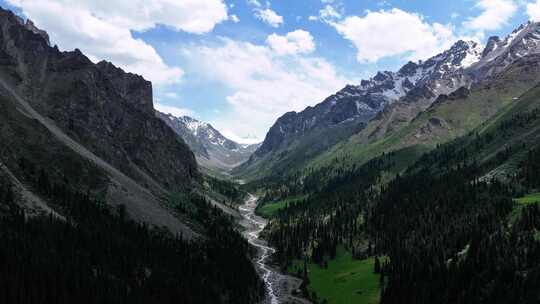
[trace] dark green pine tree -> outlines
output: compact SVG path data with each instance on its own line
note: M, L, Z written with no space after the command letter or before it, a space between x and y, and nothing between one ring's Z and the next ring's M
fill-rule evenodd
M380 261L378 257L375 257L374 266L374 273L376 274L381 273L381 266Z

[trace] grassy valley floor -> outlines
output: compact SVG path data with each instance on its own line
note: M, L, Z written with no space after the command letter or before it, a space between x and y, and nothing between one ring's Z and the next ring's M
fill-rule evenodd
M349 303L362 304L374 304L379 303L380 295L379 275L373 273L374 267L374 258L370 258L362 260L353 259L351 253L340 247L334 260L328 261L328 268L323 268L316 264L308 264L308 274L309 282L308 289L310 293L314 293L320 303L337 304L345 304ZM297 261L289 268L289 272L297 274L303 267L302 262Z
M529 204L536 203L540 202L540 193L533 193L535 194L530 194L520 198L516 199L519 203L524 204Z
M279 210L285 208L289 204L298 201L300 201L306 197L307 196L292 196L294 197L290 197L274 202L269 202L259 205L256 210L256 214L263 217L268 219L269 218L273 217Z

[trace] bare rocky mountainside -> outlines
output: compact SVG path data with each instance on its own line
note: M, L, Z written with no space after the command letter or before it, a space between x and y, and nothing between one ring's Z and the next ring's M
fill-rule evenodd
M155 116L152 98L152 84L139 76L125 72L108 62L93 63L79 51L62 52L55 46L51 48L47 33L36 28L30 20L25 22L19 17L8 11L0 10L0 101L1 105L0 134L0 160L3 172L12 179L17 179L20 187L25 188L25 171L29 163L34 170L47 172L54 179L64 179L112 204L124 204L128 213L135 219L159 226L166 226L175 232L180 232L187 236L192 235L191 231L172 214L161 202L170 192L181 192L189 188L200 179L194 155L182 139L162 121Z
M213 170L228 171L248 160L251 155L261 144L241 144L227 138L211 125L188 116L178 117L156 111L156 115L174 130L189 146L195 155L200 166Z
M409 147L418 148L417 156L439 143L445 142L468 132L514 101L523 93L534 86L539 81L540 23L527 23L518 28L505 38L491 37L485 47L473 41L459 41L446 51L424 61L409 62L396 72L380 72L371 79L362 81L359 85L350 85L313 107L309 107L299 113L289 112L280 117L268 132L261 146L248 161L234 170L237 175L250 179L276 176L328 164L336 158L350 158L352 163L366 161L383 153Z

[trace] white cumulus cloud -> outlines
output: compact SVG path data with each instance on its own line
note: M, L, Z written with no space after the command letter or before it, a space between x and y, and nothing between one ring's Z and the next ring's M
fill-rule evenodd
M319 11L319 15L317 16L313 16L313 15L308 17L308 20L313 21L322 21L327 23L331 23L336 21L342 18L342 13L337 10L334 6L330 5L326 5L325 7L320 10Z
M257 0L247 0L247 2L253 9L254 16L258 19L271 26L272 27L276 28L282 25L284 21L283 17L271 9L271 5L270 1L266 1L264 6Z
M193 117L195 113L192 110L188 109L171 106L164 105L159 103L154 103L154 107L156 110L166 114L170 114L176 117L188 116Z
M255 12L255 16L264 22L273 27L278 27L283 24L283 17L277 14L276 12L269 8L265 8L267 9L256 9Z
M238 130L238 136L242 137L249 134L255 134L259 140L263 138L266 132L279 116L286 112L293 110L299 111L310 105L317 104L325 98L343 87L349 81L338 74L333 65L321 58L309 56L282 56L271 47L227 39L223 39L221 44L215 47L203 46L193 47L183 53L193 62L197 62L197 67L204 78L224 85L230 92L226 99L230 107L228 113L223 113L212 122L219 130Z
M326 5L324 8L319 11L319 15L321 19L321 20L329 22L334 20L339 19L342 17L341 13L338 12L334 7L330 5Z
M163 96L167 98L173 99L178 98L178 94L174 92L167 92L163 93Z
M280 35L274 33L267 37L267 43L274 51L280 55L284 55L305 54L312 53L315 49L315 45L314 40L311 34L304 30L299 29L288 33L284 36Z
M483 12L479 15L471 18L464 22L464 26L469 29L478 31L495 30L499 29L501 26L505 25L516 12L518 7L514 0L478 0L475 6Z
M250 134L243 136L237 135L237 133L231 130L227 129L221 129L220 132L221 133L227 138L238 143L243 144L254 144L261 143L264 139L265 138L260 138L254 135L248 135ZM213 125L216 123L212 122L210 123Z
M236 23L240 22L240 20L238 16L233 14L232 15L231 14L229 18L232 22Z
M247 0L247 3L251 5L256 7L260 7L262 6L261 3L257 0Z
M540 21L540 0L536 0L536 1L529 3L526 5L526 9L527 15L528 15L530 20L537 22Z
M343 37L351 41L357 50L357 59L361 62L374 62L384 57L399 56L405 56L411 60L424 59L449 47L456 40L451 26L438 23L429 23L420 15L395 8L390 10L368 11L363 17L357 16L351 16L335 22L329 22Z
M152 46L132 36L132 31L145 31L161 24L177 31L183 31L196 34L201 34L211 31L216 24L228 19L227 8L222 0L186 0L180 1L158 0L130 0L108 1L82 0L75 1L67 0L6 0L12 5L20 8L25 16L29 17L40 27L49 33L52 43L58 44L61 49L68 50L79 48L94 61L101 60L108 60L128 71L142 75L156 84L163 85L179 82L183 74L182 68L167 65Z

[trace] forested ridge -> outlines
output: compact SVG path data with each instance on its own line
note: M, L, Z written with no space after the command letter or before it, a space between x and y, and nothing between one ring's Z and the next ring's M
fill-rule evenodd
M540 280L540 244L534 236L538 227L538 205L534 204L526 207L511 226L506 223L514 205L508 187L494 180L489 182L470 181L468 176L474 176L475 166L470 166L452 171L440 177L433 177L422 171L407 177L395 179L379 198L369 217L370 234L376 241L376 251L388 255L389 261L382 273L387 276L382 299L382 303L507 303L511 302L526 303L535 303L539 296L537 287Z
M222 203L230 206L234 206L243 201L247 194L245 191L240 190L238 186L234 182L227 180L220 179L210 176L205 176L205 180L211 190L217 193L222 196Z
M282 210L279 210L275 220L271 224L268 236L271 243L278 247L276 257L283 266L287 266L291 259L301 257L305 251L309 252L314 261L321 262L324 255L334 256L338 245L345 244L356 254L368 250L368 244L364 243L365 237L360 236L366 232L362 227L364 223L364 216L367 205L376 193L375 186L380 181L382 172L392 166L392 155L386 155L380 158L373 160L358 168L340 169L341 174L330 180L322 187L322 191L310 190L309 183L305 184L304 192L311 193L307 198L291 204ZM312 180L317 176L327 176L322 169L307 179Z
M385 256L376 261L381 284L381 303L538 303L540 299L540 212L538 204L521 205L513 199L528 193L538 192L540 184L540 149L535 141L518 134L532 134L539 122L539 111L536 109L515 113L480 131L475 131L450 143L438 146L406 169L399 170L402 150L383 155L363 165L341 168L338 174L329 174L338 168L313 170L306 176L292 176L286 187L272 187L265 200L269 201L283 193L305 193L306 198L290 204L277 212L266 232L267 238L278 249L275 258L286 269L295 259L313 262L323 266L335 256L337 246L343 246L356 257ZM320 177L321 183L312 182ZM485 174L492 171L498 174Z
M112 208L86 192L81 192L67 179L53 178L44 170L26 160L22 160L26 180L36 192L46 199L65 216L65 220L50 216L28 217L17 203L18 197L4 178L0 182L0 302L5 303L252 303L262 297L264 289L248 256L249 246L237 231L230 218L200 197L193 195L189 202L198 206L192 213L205 229L205 239L188 241L172 234L166 229L137 223L129 219L122 205Z

